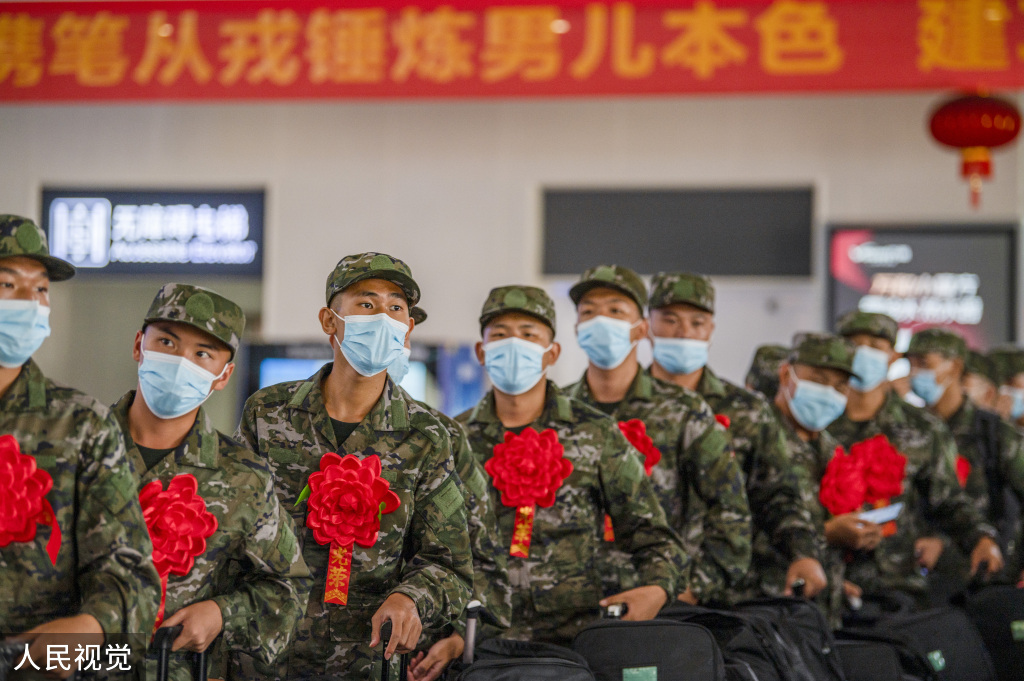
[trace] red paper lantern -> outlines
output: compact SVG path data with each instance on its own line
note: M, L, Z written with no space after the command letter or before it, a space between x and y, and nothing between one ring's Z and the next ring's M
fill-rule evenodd
M1021 115L1013 103L999 98L977 95L965 95L947 102L936 109L930 119L930 130L934 138L942 144L960 149L962 154L961 175L968 179L972 206L979 206L982 181L992 175L990 149L1010 143L1017 137L1021 124Z

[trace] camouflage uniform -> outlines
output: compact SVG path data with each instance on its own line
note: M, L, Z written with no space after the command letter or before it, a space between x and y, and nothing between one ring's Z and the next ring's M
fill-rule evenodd
M815 521L814 508L804 501L810 496L810 480L790 464L780 426L764 398L718 377L710 367L704 366L696 391L716 413L729 419L728 432L741 469L746 477L746 490L753 522L753 549L751 567L734 586L730 595L735 599L781 595L785 588L785 575L789 564L800 558L821 559L821 528ZM655 309L674 304L687 304L714 314L714 287L706 276L685 273L667 274L661 273L652 278L650 309Z
M110 418L106 407L80 392L54 383L45 377L34 361L28 360L0 401L0 434L13 434L23 454L34 456L37 466L50 474L54 485L46 497L52 506L63 537L55 566L44 549L53 530L39 525L34 541L14 542L0 548L0 629L8 633L20 633L55 619L83 613L94 616L107 634L118 632L151 632L158 604L160 581L149 557L152 549L138 499L131 466L125 455L120 429ZM65 280L75 272L70 265L49 256L44 233L32 221L14 216L0 216L0 257L28 256L45 264L53 281Z
M985 379L997 387L1000 383L999 376L996 366L992 359L983 354L973 350L968 349L965 361L965 374L975 374Z
M507 557L512 590L513 621L508 637L568 644L578 631L598 617L598 601L602 598L599 553L603 544L604 516L610 514L617 534L617 545L632 556L640 585L660 585L672 599L688 570L688 561L667 521L642 465L640 453L625 439L615 422L598 411L567 396L547 380L545 407L540 417L528 426L539 432L551 427L575 468L559 489L553 507L536 507L529 558ZM482 328L499 315L512 311L530 314L555 329L554 303L542 290L532 287L508 286L492 290L482 310L480 321ZM502 442L506 429L496 415L493 389L472 409L455 418L466 427L471 449L483 464L492 456L494 446ZM509 552L516 509L502 505L498 491L489 485L498 523L502 551Z
M224 628L224 643L229 650L253 658L257 665L273 665L290 641L293 630L306 607L310 583L309 574L298 547L290 516L280 508L267 462L215 428L201 407L191 429L176 450L149 470L129 431L129 409L137 395L132 389L111 408L123 431L125 442L140 487L158 479L164 488L178 474L190 474L198 480L198 492L217 521L217 531L206 540L206 549L186 576L168 576L165 611L167 618L185 606L210 599L220 607ZM238 306L214 292L181 284L168 284L158 292L144 322L171 321L204 330L236 352L246 319ZM174 679L190 678L184 661L170 664Z
M955 440L959 455L964 457L972 466L964 490L973 500L979 512L994 526L1001 527L1003 518L995 517L991 505L988 477L986 471L985 453L981 440L985 435L978 430L985 427L978 421L980 408L964 395L962 406L946 422ZM994 422L998 421L995 443L999 451L999 460L995 467L999 478L1016 496L1020 502L1024 502L1024 440L1013 426L996 415L985 412ZM968 351L962 338L953 332L937 329L929 329L914 335L906 354L910 356L936 352L946 357L962 359L966 362ZM1021 524L1018 516L1015 527L1005 527L1002 536L1010 539L1008 543L1000 542L1006 554L1007 565L1017 565L1015 540L1021 534Z
M751 517L740 469L723 428L714 420L714 413L695 392L656 379L638 365L638 371L626 395L611 415L616 422L641 419L663 458L651 472L653 485L671 526L679 532L692 562L689 584L680 586L681 592L689 587L701 602L727 600L727 594L750 568ZM619 266L599 266L586 271L569 293L576 304L589 289L603 287L619 290L635 301L641 311L647 303L647 291L640 277L627 268ZM613 593L633 586L635 578L627 556L611 547L605 547L606 559L605 590ZM598 406L584 375L578 382L564 388L568 395L593 407Z
M779 368L789 355L790 348L780 345L768 344L757 347L750 367L745 378L745 385L752 390L760 393L770 400L774 399L779 387Z
M330 362L309 379L270 386L255 393L246 402L236 436L269 462L281 504L292 513L304 558L314 580L305 617L300 622L292 645L278 671L279 678L296 679L328 675L352 678L379 670L380 654L370 650L371 618L390 594L401 593L413 600L424 627L440 630L461 614L471 596L472 568L463 487L455 472L450 440L442 425L388 378L378 402L343 443L337 442L321 388L334 367ZM402 501L399 509L382 517L379 537L373 548L353 547L348 606L323 603L330 547L318 544L305 526L306 502L295 504L311 473L319 469L320 458L327 452L381 457L382 474ZM420 292L404 262L385 255L372 253L343 258L327 280L327 301L353 282L374 278L388 279L403 287L410 305L417 303Z
M812 510L816 525L821 528L818 539L821 550L821 562L829 582L827 590L816 599L824 610L831 626L838 628L842 624L841 619L844 603L845 549L827 545L824 539L824 521L833 516L819 501L821 481L839 443L826 431L812 433L809 440L802 439L794 426L773 402L772 408L777 420L781 425L786 448L792 466L801 471L803 477L810 481L810 487L804 490L805 506ZM795 346L786 359L790 364L833 369L852 375L855 349L846 339L826 334L799 334ZM783 577L788 566L783 561L774 561L774 570Z
M852 422L845 413L827 429L848 450L854 444L882 433L907 460L903 494L890 500L890 503L904 502L904 509L897 521L897 533L883 540L874 552L857 552L847 567L847 578L869 593L896 588L920 597L925 591L925 580L918 571L914 551L914 540L940 530L951 536L968 556L982 536L995 537L995 531L984 519L960 487L955 474L956 445L951 434L941 420L924 410L908 404L890 390L879 412L867 422ZM840 320L839 331L844 337L864 333L895 341L896 323L885 315L855 312Z

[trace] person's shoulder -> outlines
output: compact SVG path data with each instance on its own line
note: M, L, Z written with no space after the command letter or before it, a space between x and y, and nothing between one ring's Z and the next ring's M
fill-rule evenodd
M71 414L74 421L89 421L109 423L114 423L109 407L90 395L80 390L54 381L48 378L44 378L46 400L45 411L51 413Z
M752 412L771 415L771 406L766 398L760 393L753 391L724 379L720 378L725 390L727 399L731 401L737 408Z
M399 386L395 386L393 397L401 397L405 403L407 411L409 429L425 438L434 446L438 446L446 442L450 442L449 430L439 417L440 413L428 406L414 399Z
M245 403L245 410L256 407L273 408L289 404L300 392L307 392L313 387L312 379L296 380L271 385L258 390L248 397Z
M696 413L705 413L714 415L706 400L698 393L687 388L650 376L652 395L655 401L667 407L680 411L688 411Z
M892 402L896 404L903 415L904 419L908 424L921 430L940 432L948 432L948 428L946 424L942 419L925 408L916 406L900 398L898 398Z
M270 472L266 459L253 451L246 445L232 436L216 430L218 441L218 454L222 462L226 461L233 466L239 466L261 474Z

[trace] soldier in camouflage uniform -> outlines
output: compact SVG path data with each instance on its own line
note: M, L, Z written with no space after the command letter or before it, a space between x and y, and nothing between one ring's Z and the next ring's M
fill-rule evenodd
M765 595L776 596L791 593L790 585L798 579L804 582L806 595L813 598L827 586L826 576L820 562L823 546L821 527L815 521L815 505L807 503L811 483L799 467L791 467L780 425L764 398L719 377L707 364L707 352L714 329L714 288L708 276L687 273L660 273L652 279L649 305L651 334L654 346L653 376L699 394L725 423L746 481L746 489L753 521L753 551L751 567L733 587L733 598L751 598ZM780 561L785 564L786 570L778 570Z
M757 347L749 369L745 378L745 387L749 390L759 392L770 401L774 400L779 386L779 367L788 359L791 349L782 345L766 344Z
M523 286L507 286L493 289L483 307L480 319L483 342L477 345L477 355L495 386L476 406L456 418L467 428L471 448L482 463L491 458L495 445L503 442L506 431L520 434L528 427L538 432L552 429L574 469L558 488L552 507L536 507L527 557L509 556L508 563L513 595L511 638L568 644L583 627L597 619L599 604L628 603L627 620L650 620L677 592L677 585L685 582L688 564L675 533L667 526L665 515L645 471L640 453L630 445L613 420L579 401L571 399L543 376L561 352L554 340L555 315L553 302L542 289ZM603 541L604 515L611 516L618 547L630 554L639 575L637 587L603 599L596 555ZM491 481L492 504L496 510L502 550L510 551L517 508L503 505Z
M845 566L844 557L847 551L874 548L881 539L881 531L878 525L860 520L855 512L835 517L819 502L821 480L839 444L820 424L803 424L795 416L791 404L800 381L805 381L834 389L841 395L848 395L848 382L853 370L854 347L843 338L824 334L801 334L795 340L793 349L776 372L780 387L773 400L772 405L776 418L782 426L789 458L793 466L802 469L812 483L805 503L815 511L816 518L823 522L828 545L823 554L822 562L828 576L828 587L818 598L832 626L839 628L845 595L858 597L862 594L858 586L844 582ZM784 561L776 561L774 570L782 575L787 567Z
M1016 427L1018 431L1024 434L1024 351L1009 346L992 350L989 355L999 375L999 392L996 404L996 410Z
M306 563L314 579L308 608L277 676L290 679L328 676L354 678L379 670L381 654L374 654L382 622L391 620L395 629L385 656L409 652L416 646L422 626L439 630L461 615L471 595L472 564L462 483L455 473L450 439L444 427L387 376L386 369L400 354L409 331L409 307L419 302L420 292L406 263L385 254L367 253L344 257L327 278L326 305L319 314L322 329L334 347L334 360L307 380L278 384L259 391L247 400L236 436L269 461L281 503L292 512ZM324 602L330 546L318 544L305 523L308 500L297 501L312 472L319 470L320 458L327 452L380 457L384 476L402 504L381 518L379 538L370 549L356 545L352 553L351 580L346 606Z
M0 214L0 435L13 435L23 454L34 457L36 467L48 473L54 483L44 498L52 507L63 538L54 564L45 549L55 530L46 526L53 516L40 517L33 540L11 542L0 548L0 633L36 640L29 652L38 665L45 662L45 644L69 643L71 651L79 640L44 639L41 634L69 632L113 635L118 632L141 633L152 631L158 603L159 579L149 557L152 550L119 427L109 417L107 408L79 391L51 382L30 357L49 333L49 282L62 281L75 275L72 265L49 255L45 233L28 218Z
M996 409L999 384L998 374L994 363L990 358L979 352L968 349L965 363L962 387L967 397L978 407L991 411Z
M183 284L167 284L157 293L136 336L132 357L139 365L141 392L130 390L111 409L123 431L129 457L137 474L139 488L158 480L163 490L178 475L190 475L198 481L197 493L217 520L217 528L186 576L168 575L163 626L184 625L172 648L202 651L223 631L224 643L236 665L270 668L289 643L294 627L305 610L311 581L298 547L289 513L280 508L267 462L215 428L200 404L215 391L226 388L245 323L244 313L236 304L212 291ZM202 392L173 372L170 381L162 381L155 375L171 356L209 373L209 388ZM186 662L172 664L173 679L190 678ZM179 402L171 412L163 411L171 399Z
M951 331L933 328L916 333L912 338L906 354L912 366L911 373L912 384L923 380L924 386L931 382L945 389L935 391L928 409L944 421L952 433L960 456L967 462L969 469L964 488L981 514L999 531L999 542L1007 563L1012 566L1017 565L1016 543L1021 531L1020 514L1007 512L1010 507L1019 508L1024 499L1024 440L1012 425L993 413L979 408L964 394L963 377L968 351L962 337ZM955 546L944 552L936 569L945 572L966 566L964 557L956 552ZM922 392L930 392L922 386ZM953 578L965 576L954 574Z
M452 418L422 402L416 401L442 424L451 439L456 471L464 486L468 524L473 560L473 599L477 601L497 620L499 629L510 627L512 590L508 580L506 552L501 550L497 534L497 523L491 503L486 473L471 451L464 428ZM417 681L431 681L439 676L449 662L460 657L464 646L465 622L461 617L451 625L440 632L424 630L424 648L410 661L409 674ZM409 362L396 361L388 370L393 380L400 383ZM410 314L417 327L427 320L427 314L421 307L413 307Z
M847 577L869 593L898 588L923 601L927 584L919 571L920 563L927 567L929 539L933 540L936 532L944 532L955 540L971 559L972 573L982 561L987 561L991 573L1003 568L1003 559L995 539L996 534L960 487L955 474L956 444L948 429L937 417L904 401L883 381L867 390L851 390L846 412L829 427L829 432L846 448L882 433L907 460L902 494L889 503L903 502L904 507L896 522L896 533L884 538L876 550L856 552L847 568ZM838 332L852 341L858 348L867 347L885 353L889 365L899 357L894 348L898 326L894 319L881 314L853 311L838 321Z
M725 601L750 568L751 534L751 514L740 469L722 426L715 421L714 413L697 394L655 378L637 362L635 344L647 335L647 322L642 314L647 301L647 289L637 274L622 266L600 266L587 270L569 292L577 308L580 343L592 358L583 378L564 389L569 396L607 413L618 423L640 418L662 457L651 473L653 485L671 526L679 533L692 560L689 584L682 584L680 598L690 603ZM607 546L606 590L617 591L631 587L636 579L627 556ZM615 367L603 368L597 363L608 365L602 356L609 344L605 339L588 340L586 325L621 326L623 339Z

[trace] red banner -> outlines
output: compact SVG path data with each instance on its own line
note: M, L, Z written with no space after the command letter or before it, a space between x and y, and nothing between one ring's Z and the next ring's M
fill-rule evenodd
M187 100L638 95L643 94L916 90L921 89L1014 89L1024 86L1024 5L1002 0L707 0L639 2L541 2L526 0L505 4L461 1L406 3L382 0L371 4L312 2L73 2L0 4L0 102L107 100Z

